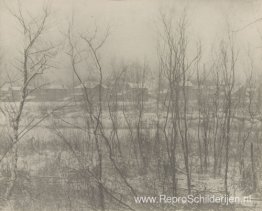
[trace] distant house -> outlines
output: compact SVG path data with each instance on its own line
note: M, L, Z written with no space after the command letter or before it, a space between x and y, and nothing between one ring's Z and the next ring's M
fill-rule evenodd
M39 88L35 88L30 86L27 87L27 96L26 100L29 101L59 101L64 99L68 94L68 89L61 85L50 85L43 87ZM10 84L5 84L1 89L1 91L0 96L2 101L17 102L21 100L22 96L22 87L20 86L13 86Z
M144 86L143 87L141 83L122 82L124 81L120 82L116 85L116 84L111 85L111 97L115 96L113 97L115 98L109 98L114 101L116 96L119 102L134 102L142 99L142 97L144 101L147 101L149 97L148 88Z
M254 107L251 109L256 109L261 110L261 104L262 100L261 96L262 92L262 86L258 84L252 84L251 86L241 85L237 90L233 92L233 98L235 102L237 102L239 108L243 108L247 106Z
M8 98L10 98L10 85L9 84L5 84L1 87L0 92L0 100L3 101L8 101Z
M11 92L11 100L14 101L20 101L22 96L21 97L21 93L22 87L18 86L13 86L13 88L12 86L10 90Z
M189 101L196 101L196 100L198 96L199 91L198 87L194 85L191 81L186 81L184 85L182 82L180 83L178 89L179 87L179 94L181 99L183 96L183 91L185 90L186 99ZM159 96L161 101L168 99L170 96L170 87L164 87L164 88L160 90ZM175 95L175 88L176 90L175 86L173 90L174 92L174 97Z
M180 85L181 93L183 93L183 89L185 89L185 93L188 101L193 101L197 100L197 98L199 91L198 87L194 85L191 81L186 81L185 84L181 83Z
M4 85L1 89L0 97L2 101L11 101L9 102L15 101L19 101L21 98L21 87L19 86L13 86L9 83L8 83Z
M140 83L129 83L131 82L127 83L126 96L127 99L132 100L142 100L142 97L144 101L147 101L149 97L148 90L149 89L145 87L145 86Z
M88 99L95 102L99 101L100 94L99 94L101 90L101 100L104 101L107 99L108 95L108 87L105 85L100 85L99 83L93 82L86 82L83 84L81 84L74 87L73 92L73 96L76 101L82 101L86 100L86 94L88 98Z
M36 89L29 95L32 96L34 99L34 101L63 101L69 95L69 91L64 85L52 84L51 85L45 86L41 88L37 89Z

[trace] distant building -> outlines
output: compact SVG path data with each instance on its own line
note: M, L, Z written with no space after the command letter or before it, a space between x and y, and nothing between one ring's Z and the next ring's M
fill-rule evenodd
M5 84L1 89L1 93L0 94L1 101L8 101L12 102L19 101L21 98L21 87L17 86L13 86L9 83Z
M111 85L110 94L112 98L109 99L112 100L116 100L115 98L117 97L117 99L120 102L135 102L142 99L143 97L143 101L147 101L149 97L149 95L148 88L143 85L138 83L124 82L119 82L116 86L116 84Z
M10 94L9 96L10 90L10 85L9 84L5 84L1 87L0 92L0 100L3 101L8 101L8 98L10 98Z
M99 94L101 90L101 100L103 101L107 100L108 96L109 89L108 88L106 85L100 85L99 83L93 82L86 82L83 84L81 84L74 87L72 94L72 98L77 101L85 101L87 96L89 100L93 102L94 100L95 102L99 101L100 94Z
M27 87L27 96L26 100L29 101L43 102L44 101L61 101L69 95L69 92L67 88L62 85L50 85L39 88L35 88L30 86ZM6 84L1 88L0 93L1 102L2 101L13 102L17 102L21 100L22 96L22 87L20 86L11 86L11 84Z
M262 95L262 85L258 84L254 84L247 86L248 85L243 85L240 87L235 91L234 90L233 96L234 102L236 102L238 106L238 108L243 108L247 107L250 109L248 110L257 111L261 111Z
M142 97L144 101L147 101L149 97L148 90L148 88L144 87L146 86L141 84L141 83L127 83L126 98L130 100L142 100Z
M196 101L198 96L199 90L197 86L195 85L190 81L186 81L184 85L182 82L180 83L178 89L179 87L179 91L180 99L181 97L182 99L184 90L185 90L185 95L187 100L190 101ZM170 95L170 87L167 86L160 90L159 95L161 101L163 101L169 99ZM175 86L173 92L175 97L175 88L176 90Z
M36 88L31 94L30 92L30 96L32 96L34 101L63 101L69 94L69 90L64 85L52 84L40 88Z

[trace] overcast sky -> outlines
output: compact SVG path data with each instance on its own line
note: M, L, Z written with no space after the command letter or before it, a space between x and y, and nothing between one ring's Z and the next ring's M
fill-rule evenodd
M226 31L226 23L229 22L233 30L238 30L257 19L262 17L262 1L257 0L190 0L186 1L172 0L85 0L55 0L50 1L53 13L51 19L50 37L55 40L61 39L61 32L65 31L73 13L77 33L85 33L95 21L102 33L106 26L110 25L111 33L103 51L104 67L110 69L110 64L112 59L120 61L123 60L127 62L146 60L154 70L157 66L156 47L159 10L168 11L172 10L177 18L184 8L187 8L189 24L190 39L192 43L202 40L203 48L207 60L211 50L218 41L222 39ZM18 26L5 7L4 1L0 0L0 40L1 52L4 56L3 62L7 68L13 68L8 65L13 58L20 45L21 41L18 30ZM262 42L260 35L262 35L262 21L237 32L237 46L243 55L249 50L255 61L255 67L256 71L260 71L261 62ZM29 11L33 15L37 15L42 4L43 0L22 0L21 2L25 11ZM58 68L55 72L54 77L65 79L67 77L68 71L65 65L65 57L59 56ZM6 0L6 4L12 9L16 9L15 0ZM242 69L246 69L243 64Z

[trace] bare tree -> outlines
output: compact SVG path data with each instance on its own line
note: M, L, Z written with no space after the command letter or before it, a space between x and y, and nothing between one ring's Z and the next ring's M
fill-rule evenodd
M125 185L126 185L133 195L136 195L135 191L128 181L115 157L115 149L113 143L115 138L118 139L118 128L117 121L112 111L111 102L112 99L108 98L107 93L104 89L104 77L103 66L101 60L100 50L104 45L109 35L109 30L108 28L103 38L100 41L97 36L97 28L92 36L88 35L81 35L80 37L84 44L84 50L79 50L73 38L72 26L70 26L67 35L69 46L69 50L68 54L70 58L72 69L83 89L85 109L84 111L88 114L86 120L88 127L87 129L80 126L75 126L91 134L89 136L91 143L94 138L95 151L92 150L92 154L94 153L92 160L97 159L96 163L94 167L95 172L90 171L90 166L84 167L84 169L88 169L89 175L97 181L99 196L99 209L104 210L106 209L106 202L105 195L114 200L121 205L133 209L119 199L111 192L110 188L103 184L104 177L103 173L105 157L108 153L108 157L111 163ZM91 98L91 95L87 87L85 82L79 72L78 63L85 62L94 68L98 77L98 91L97 98ZM108 137L108 136L104 128L103 117L103 110L108 108L110 118L112 122L113 130L113 136ZM79 159L70 143L69 148L77 159L80 165L83 166L81 163L83 158ZM67 138L61 133L57 134L68 144ZM82 59L82 54L87 52L89 60ZM118 81L122 74L121 72L115 81L115 86L118 82ZM85 156L85 152L80 148L81 155ZM119 139L118 141L119 152L121 153ZM104 103L108 103L107 107L103 106ZM115 106L118 102L114 102Z
M223 42L222 41L220 50L221 56L221 68L223 80L223 84L224 104L224 114L225 128L224 132L225 144L225 176L224 178L225 192L227 195L229 194L228 189L228 180L229 156L231 140L231 125L233 113L233 91L235 84L235 71L236 67L237 57L236 51L234 47L234 42L233 38L229 33L228 43Z
M47 70L53 67L50 62L50 60L55 54L55 49L53 45L44 41L43 36L44 32L45 32L50 11L48 7L42 7L42 14L37 17L33 17L25 15L21 6L19 3L17 12L15 12L10 9L8 10L17 21L21 29L24 42L24 47L21 54L16 71L21 77L17 83L21 85L18 106L10 103L2 110L4 114L9 121L11 129L10 140L10 146L0 161L9 153L10 167L10 176L6 191L5 192L5 198L9 199L11 195L17 179L17 174L18 168L17 164L18 160L18 143L26 132L32 129L33 121L28 125L24 127L21 124L23 116L23 112L27 101L27 98L33 89L29 89L32 83L38 76L43 74Z

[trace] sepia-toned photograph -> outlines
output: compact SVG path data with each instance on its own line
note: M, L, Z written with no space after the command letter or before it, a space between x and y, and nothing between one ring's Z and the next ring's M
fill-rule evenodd
M262 0L0 0L0 211L182 211L262 211Z

